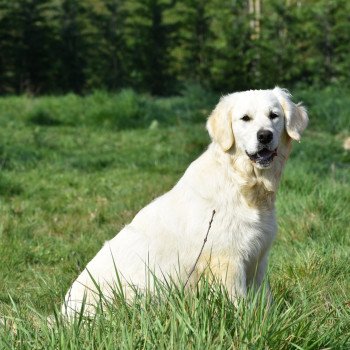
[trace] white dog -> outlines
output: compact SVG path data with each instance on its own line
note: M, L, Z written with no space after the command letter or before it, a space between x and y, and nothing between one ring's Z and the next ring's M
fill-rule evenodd
M170 278L185 283L189 277L189 284L195 284L201 275L207 271L224 284L233 300L246 294L250 286L259 286L264 278L268 257L268 252L276 232L276 225L274 204L276 193L283 168L291 149L291 139L299 141L308 121L306 110L300 105L294 104L288 91L277 87L272 90L254 90L235 93L222 97L207 121L207 126L212 142L204 153L190 165L181 179L170 191L156 199L140 211L129 225L125 226L113 239L107 242L76 280L67 293L61 312L70 315L79 312L84 299L86 314L93 314L99 297L96 285L97 281L101 293L107 298L112 298L112 290L117 284L117 271L127 297L131 296L134 290L131 286L144 290L152 287L153 274L160 280ZM205 246L203 242L214 209L216 213Z

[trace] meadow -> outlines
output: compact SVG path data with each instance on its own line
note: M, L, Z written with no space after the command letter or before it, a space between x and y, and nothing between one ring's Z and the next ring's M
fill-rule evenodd
M70 326L64 323L57 312L69 285L106 240L114 236L147 203L173 186L193 159L204 151L209 141L204 122L219 97L193 85L176 97L156 98L126 90L114 95L99 91L83 97L72 94L59 97L4 97L0 99L0 316L0 349L275 349L350 349L350 240L349 207L350 153L343 148L344 139L350 136L350 108L349 91L334 89L293 91L297 99L303 100L309 111L310 124L300 144L295 144L286 168L277 198L279 233L272 250L268 275L274 298L273 304L267 308L262 294L250 295L235 308L221 286L205 282L193 293L184 293L182 288L159 286L160 298L137 298L134 304L128 305L121 299L94 320L77 319ZM46 320L49 314L57 319L51 324Z

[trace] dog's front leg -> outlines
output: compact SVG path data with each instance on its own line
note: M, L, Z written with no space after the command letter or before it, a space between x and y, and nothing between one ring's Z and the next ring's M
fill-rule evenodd
M237 259L226 259L222 257L217 257L219 258L211 260L211 271L213 274L215 279L221 283L225 286L229 294L231 300L236 303L237 299L241 298L246 296L247 292L247 287L246 274L244 262Z
M249 285L256 291L258 291L263 284L264 291L266 295L267 302L270 304L272 301L272 296L269 283L266 276L266 272L268 263L268 257L267 252L258 262L256 267L254 273L252 280L248 285Z
M245 298L247 294L247 283L245 267L243 262L237 261L231 265L231 273L227 277L224 283L226 287L230 298L236 305L239 298Z
M210 253L209 257L202 256L197 265L197 270L198 276L204 275L217 282L221 283L226 288L231 300L235 302L238 298L247 296L247 283L245 267L243 260L239 259L233 259L226 254L218 255Z

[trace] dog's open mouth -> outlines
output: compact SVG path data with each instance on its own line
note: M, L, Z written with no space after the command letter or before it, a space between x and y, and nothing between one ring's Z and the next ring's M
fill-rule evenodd
M266 148L264 148L262 149L256 153L252 154L248 154L250 153L246 152L248 156L253 162L258 164L263 167L265 167L269 166L275 156L277 156L277 148L274 150L269 150Z

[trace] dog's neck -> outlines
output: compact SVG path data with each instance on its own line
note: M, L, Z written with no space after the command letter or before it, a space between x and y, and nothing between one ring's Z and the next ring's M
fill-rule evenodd
M258 169L245 154L244 152L238 150L234 147L227 152L223 152L219 145L212 143L211 148L216 155L216 159L220 159L220 163L224 166L228 175L239 187L240 194L248 206L260 210L272 210L274 206L276 195L284 166L290 152L290 140L286 139L281 142L277 155L268 169Z

